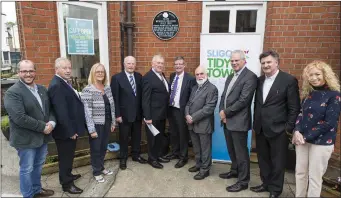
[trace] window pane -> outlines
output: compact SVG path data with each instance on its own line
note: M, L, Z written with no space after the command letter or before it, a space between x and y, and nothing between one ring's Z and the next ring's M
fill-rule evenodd
M99 40L98 17L97 13L97 9L79 6L63 4L64 19L65 37L66 48L67 56L71 61L72 65L72 82L73 86L76 90L81 91L87 85L87 81L92 65L100 61ZM79 54L80 55L72 54L68 54L68 44L66 32L67 32L66 27L66 17L81 19L93 20L94 38L94 49L95 55L91 55Z
M226 10L228 11L210 11L210 18L209 29L209 33L228 33L229 31L229 19L230 11Z
M237 11L236 28L236 32L256 32L257 13L257 10L239 10Z

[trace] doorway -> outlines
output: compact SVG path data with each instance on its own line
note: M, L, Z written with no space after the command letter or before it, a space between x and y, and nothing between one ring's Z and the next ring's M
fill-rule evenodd
M212 159L215 161L229 162L230 158L228 154L223 127L221 126L218 107L220 102L221 95L223 91L226 79L233 71L229 61L232 50L243 50L246 55L246 67L259 76L261 72L260 64L258 58L263 49L263 44L265 27L266 13L266 2L227 2L217 1L215 2L203 2L202 21L202 30L200 38L200 64L205 65L208 70L208 75L210 80L218 89L218 104L215 110L215 130L212 137ZM252 131L249 130L248 145L250 152L252 145ZM253 114L253 104L251 108Z

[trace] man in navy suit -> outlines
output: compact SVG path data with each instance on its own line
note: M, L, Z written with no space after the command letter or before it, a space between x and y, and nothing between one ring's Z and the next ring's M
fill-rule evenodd
M184 72L185 64L184 58L181 56L177 56L174 63L175 72L170 75L170 80L171 84L170 89L170 96L169 107L170 105L169 114L169 123L171 138L171 152L165 156L169 159L180 159L175 166L175 168L181 168L187 163L188 159L188 148L189 134L186 122L184 113L186 105L188 101L193 87L196 83L195 78L188 73Z
M71 74L72 68L70 60L61 57L55 60L55 67L56 73L49 85L48 92L52 107L55 113L57 124L52 134L52 135L55 140L58 152L59 166L59 179L63 189L63 191L73 194L79 194L83 192L81 189L75 186L73 181L79 178L81 175L74 175L71 173L76 145L77 137L83 135L86 130L85 113L83 104L77 91L72 88L71 81Z
M142 121L142 106L141 102L142 94L142 87L141 85L142 77L141 73L135 72L136 63L136 59L132 56L127 56L124 60L124 71L112 76L111 84L111 88L115 101L115 108L116 120L119 124L120 162L120 169L124 170L127 166L126 163L128 156L128 142L129 134L131 134L132 150L132 160L144 164L148 162L140 156L141 129Z
M165 141L165 137L164 134L167 115L167 110L169 106L169 86L167 81L163 73L164 69L164 58L160 55L155 55L152 60L152 69L143 76L142 81L142 102L143 114L146 124L152 124L160 133L154 136L146 125L146 130L148 145L148 162L152 167L161 169L164 166L159 162L163 163L168 162L171 160L161 157L161 149Z

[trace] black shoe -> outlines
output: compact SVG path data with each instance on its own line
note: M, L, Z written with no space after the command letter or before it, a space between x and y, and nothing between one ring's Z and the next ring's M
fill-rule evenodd
M209 177L209 171L207 171L204 173L200 172L194 176L195 181L196 180L200 180L205 179L208 175Z
M177 168L182 168L187 162L187 160L179 160L175 165L174 167Z
M162 169L163 167L164 166L157 161L155 160L153 161L148 161L148 165L149 164L153 167L158 169Z
M234 173L231 171L230 172L224 173L219 174L219 177L223 179L238 178L238 175Z
M54 195L54 191L53 190L41 188L41 191L33 196L33 198L37 198L48 197Z
M247 184L243 185L239 183L235 183L237 184L234 184L230 186L229 186L225 189L229 192L239 192L243 190L248 189L248 185Z
M278 194L270 192L270 194L269 198L278 198L280 196Z
M250 189L251 191L259 193L260 192L264 192L268 191L267 188L266 188L262 185L258 185L260 186L250 187Z
M180 159L179 158L177 155L170 153L165 156L163 157L170 160L176 159Z
M146 164L147 162L148 161L140 156L139 156L137 157L132 158L132 160L140 163L141 164Z
M195 166L192 167L187 170L190 172L197 172L201 169L199 168L198 168Z
M81 176L80 174L77 174L72 176L74 181L82 177Z
M121 170L125 170L127 167L126 163L126 159L120 159L120 165L119 166Z
M70 193L71 194L80 194L84 191L83 190L79 188L73 184L68 187L66 188L63 188L63 191L66 192Z
M160 157L157 159L157 161L162 163L166 163L170 162L170 160L166 158Z

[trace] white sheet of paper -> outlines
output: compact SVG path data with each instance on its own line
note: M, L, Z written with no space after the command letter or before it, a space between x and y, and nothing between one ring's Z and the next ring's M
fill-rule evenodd
M146 123L147 126L154 136L158 135L160 132L157 130L153 124L148 124ZM145 118L144 121L146 121Z

